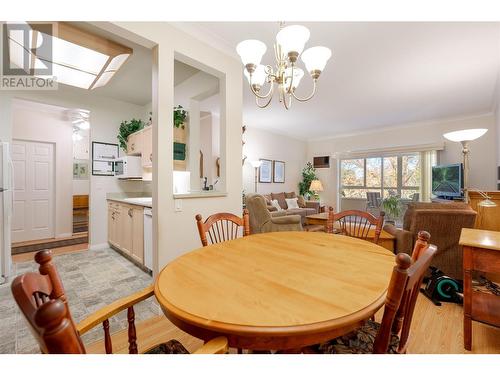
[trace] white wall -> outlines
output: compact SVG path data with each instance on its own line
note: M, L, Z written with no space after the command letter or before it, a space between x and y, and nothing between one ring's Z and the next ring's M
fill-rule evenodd
M497 165L497 178L498 178L496 190L500 190L500 169L500 155L500 80L497 81L496 98L496 113L495 111L496 117L496 129L497 135L496 133Z
M0 92L0 137L10 142L12 138L12 98L17 98L69 108L78 108L90 110L90 133L91 141L118 143L117 138L119 126L121 121L133 118L144 118L144 107L96 95L94 91L88 91L63 85L59 85L59 90L49 91ZM90 245L96 247L107 246L107 209L106 194L110 192L136 192L151 191L150 184L143 182L121 181L113 177L90 175Z
M312 160L312 156L320 156L327 155L334 156L338 153L393 147L398 147L438 143L444 143L445 150L439 152L438 162L444 164L462 162L461 145L457 143L446 141L442 135L446 132L471 128L488 128L486 135L470 144L470 172L469 179L471 187L484 190L496 189L496 159L495 154L497 134L494 115L490 113L483 115L460 119L452 119L430 122L405 125L394 128L322 140L310 141L308 145L308 160ZM334 158L329 169L318 169L317 174L326 190L320 194L321 200L336 207L337 189L337 164Z
M12 138L16 140L53 143L55 146L54 152L55 160L54 170L55 174L55 203L54 233L55 237L64 237L71 236L72 230L73 160L72 127L72 123L62 118L62 111L56 111L30 106L24 102L16 101L13 107L12 118Z
M241 214L242 207L241 196L242 185L241 166L242 83L241 64L237 59L221 52L212 46L204 43L169 24L157 22L124 22L106 26L109 30L115 32L140 44L154 46L153 91L153 153L154 163L153 170L154 240L156 272L171 260L184 253L200 246L194 217L198 212L205 217L213 213L223 211ZM226 196L206 198L192 198L182 200L182 212L174 212L173 180L173 122L172 109L174 105L174 58L214 75L220 79L221 110L221 155L222 165L221 170L223 187L227 192Z
M257 192L262 194L282 192L298 192L298 184L301 180L301 172L304 167L307 160L307 142L299 140L279 134L273 133L249 126L243 136L245 143L243 151L247 158L243 168L243 187L246 193L253 193L255 190L255 171L250 162L254 160L263 159L277 160L285 162L285 183L258 183Z

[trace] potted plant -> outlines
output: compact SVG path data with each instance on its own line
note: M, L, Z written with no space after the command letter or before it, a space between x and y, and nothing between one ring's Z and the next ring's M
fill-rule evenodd
M395 224L395 222L400 216L402 211L402 207L401 200L397 195L391 195L382 201L382 206L386 214L386 223L390 223Z
M173 112L174 137L175 142L184 143L185 141L185 129L187 116L188 112L180 105L176 106L178 107L174 107Z
M129 135L143 129L144 125L144 121L140 120L133 119L129 121L122 121L120 125L119 132L117 138L121 147L126 153L127 149L127 140Z
M313 192L309 190L312 181L318 179L315 172L315 168L313 167L312 163L308 162L304 168L302 172L302 180L299 184L299 194L303 196L307 200L314 194Z

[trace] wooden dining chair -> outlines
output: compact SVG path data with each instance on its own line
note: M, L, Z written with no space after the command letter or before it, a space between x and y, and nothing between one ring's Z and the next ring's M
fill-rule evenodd
M388 289L381 324L372 320L367 320L363 326L355 331L309 349L314 353L345 354L366 354L370 353L381 354L406 353L411 323L422 280L437 250L435 246L427 244L430 238L429 232L420 231L411 257L405 253L399 253L396 257L396 265L393 270Z
M213 244L230 240L235 239L239 236L241 226L243 229L243 236L247 236L250 234L249 215L248 210L244 209L242 218L230 213L217 213L210 216L203 222L202 216L198 213L195 217L196 220L200 238L203 246L208 246L210 240L210 244Z
M142 345L139 352L135 322L134 305L154 295L153 285L148 287L141 291L120 299L105 307L95 312L77 324L73 321L63 286L57 270L52 261L51 251L43 250L35 254L35 261L40 265L38 273L32 272L17 276L12 283L11 288L15 300L28 323L30 330L40 346L42 353L59 354L85 354L86 350L81 338L83 334L101 323L104 331L104 344L107 355L113 353L112 344L112 337L110 333L109 319L123 310L127 309L128 333L128 349L129 354L146 353L157 354L161 353L170 354L189 354L187 350L178 340L171 340L154 344ZM208 342L194 353L226 353L228 349L228 343L226 337L218 337Z
M339 229L337 233L340 234L367 240L371 233L373 233L373 242L377 244L383 227L385 213L381 211L379 216L377 217L366 211L354 210L345 210L337 213L333 215L333 223L329 225L331 229L330 233L335 232L335 229ZM327 222L327 232L329 227ZM334 225L338 223L338 228Z

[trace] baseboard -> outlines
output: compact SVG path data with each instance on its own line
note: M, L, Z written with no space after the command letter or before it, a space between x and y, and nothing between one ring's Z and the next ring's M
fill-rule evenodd
M110 247L109 243L105 242L100 244L92 245L89 247L89 250L100 250L110 248Z

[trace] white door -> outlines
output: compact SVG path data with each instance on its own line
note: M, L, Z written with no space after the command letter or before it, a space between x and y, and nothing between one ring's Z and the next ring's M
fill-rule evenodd
M12 226L12 242L17 242L53 238L54 234L54 144L46 143L22 141L13 141L11 152L13 167L13 184L14 188Z

